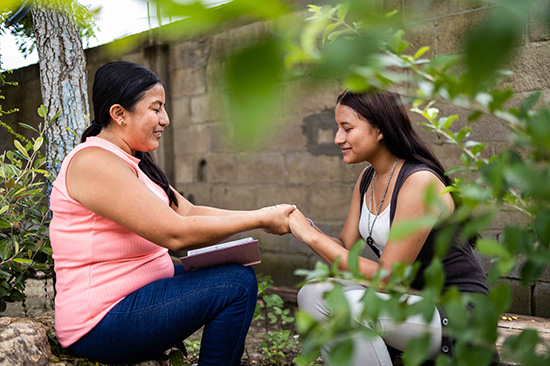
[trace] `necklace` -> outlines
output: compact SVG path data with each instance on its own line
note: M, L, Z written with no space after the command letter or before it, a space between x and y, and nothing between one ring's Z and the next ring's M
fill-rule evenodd
M370 219L372 206L373 202L374 186L374 180L376 176L376 171L374 171L371 185L369 205L368 209L369 213L367 216L367 222L368 236L366 241L369 246L371 246L374 244L374 240L372 237L372 232L376 221L380 212L381 208L386 196L390 182L394 173L396 167L400 159L397 158L393 166L382 197L374 218L373 220L372 227L370 224Z

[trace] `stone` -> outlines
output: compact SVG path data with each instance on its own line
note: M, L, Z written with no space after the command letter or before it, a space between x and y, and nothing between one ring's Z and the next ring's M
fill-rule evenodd
M436 32L437 54L456 54L462 52L463 46L470 28L471 27L476 25L486 13L485 11L475 11L444 18L439 21Z
M287 175L287 183L292 184L300 183L304 184L319 183L340 182L342 177L341 168L341 157L337 156L313 156L307 153L288 153L285 157L285 163Z
M45 328L41 323L30 319L3 317L0 320L0 348L2 351L0 354L0 366L11 366L15 365L26 366L33 366L48 365L52 354Z

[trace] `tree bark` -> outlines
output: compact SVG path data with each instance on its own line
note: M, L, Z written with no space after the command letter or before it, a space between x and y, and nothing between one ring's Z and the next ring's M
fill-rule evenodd
M39 0L33 5L32 12L39 62L41 89L43 103L48 112L47 117L50 121L58 112L60 117L49 125L46 134L47 141L46 150L48 168L58 173L63 158L79 143L79 137L86 126L89 116L86 63L81 37L73 18L70 6L66 0Z

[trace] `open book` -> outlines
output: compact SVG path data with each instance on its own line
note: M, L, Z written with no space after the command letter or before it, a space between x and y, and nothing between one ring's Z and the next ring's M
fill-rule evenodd
M261 263L260 257L258 240L250 237L246 238L218 244L194 250L188 251L187 256L179 258L187 272L211 266L229 263L238 263L247 266Z

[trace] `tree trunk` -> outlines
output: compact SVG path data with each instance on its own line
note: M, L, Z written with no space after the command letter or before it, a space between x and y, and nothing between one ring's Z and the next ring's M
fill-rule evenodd
M41 89L43 103L48 111L48 120L52 119L56 114L60 112L59 118L50 125L46 133L47 142L46 149L48 168L58 173L63 159L79 141L79 137L86 126L89 115L87 84L86 61L81 38L72 15L70 6L63 0L39 0L33 5L32 12L39 62Z

